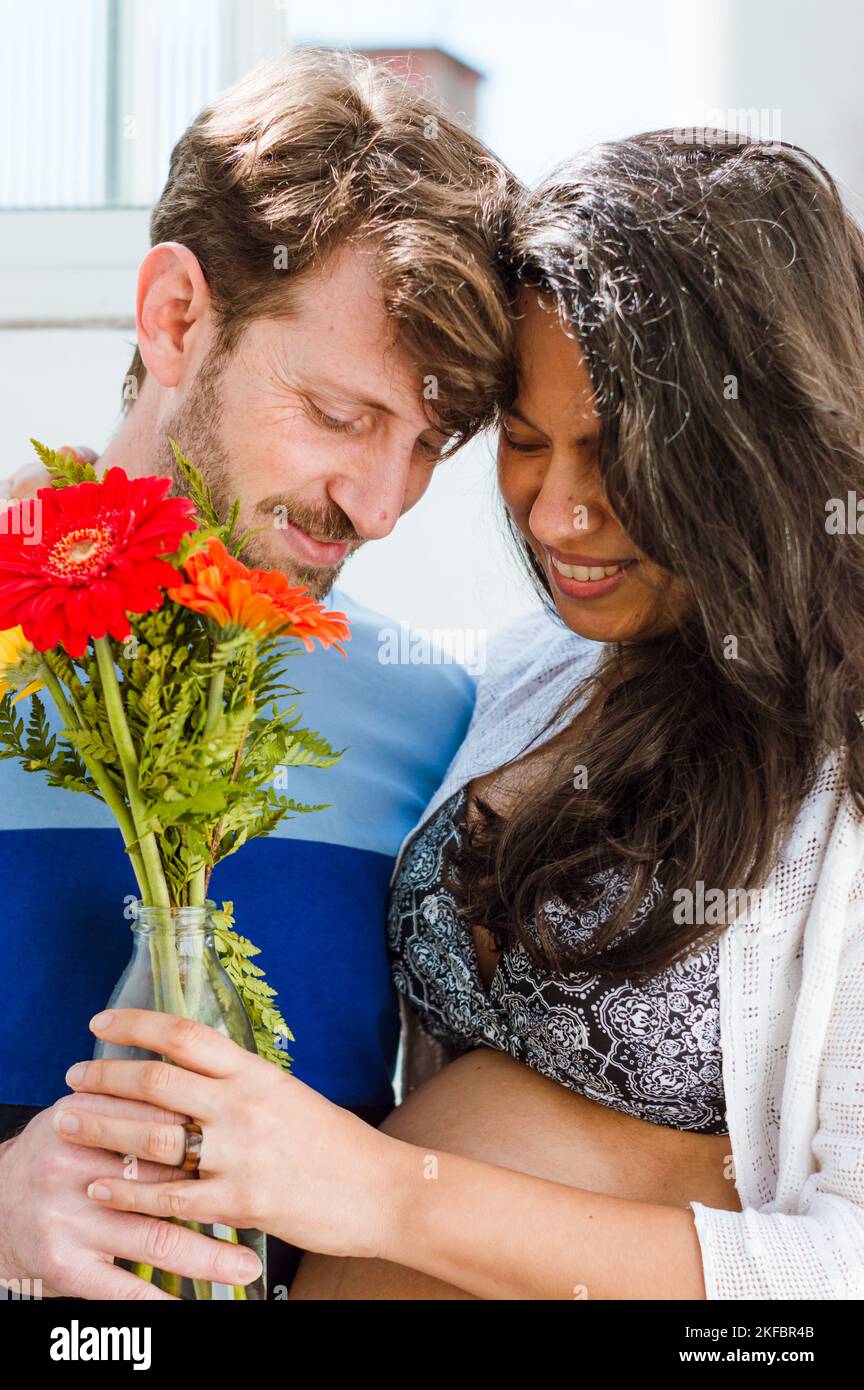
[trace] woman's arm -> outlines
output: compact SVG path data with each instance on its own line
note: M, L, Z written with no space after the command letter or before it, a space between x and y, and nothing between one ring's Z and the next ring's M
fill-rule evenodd
M204 1025L145 1010L113 1010L107 1024L90 1023L97 1035L170 1057L175 1063L95 1059L78 1065L66 1076L71 1089L146 1101L201 1120L204 1135L200 1178L153 1184L105 1176L87 1193L118 1210L263 1229L311 1252L399 1263L486 1299L549 1299L860 1298L864 1293L863 1108L860 1102L860 1051L847 1024L862 1011L864 943L847 954L848 973L842 974L822 1070L821 1125L812 1145L819 1161L794 1212L673 1207L594 1193L483 1162L411 1144L374 1128ZM179 1125L155 1125L77 1112L78 1128L68 1141L179 1166L185 1137Z
M705 1299L702 1257L691 1210L606 1196L448 1153L430 1151L393 1139L390 1172L391 1207L385 1216L381 1258L428 1274L484 1299Z
M846 931L847 943L836 966L829 948L819 953L819 938L811 947L809 995L811 999L809 1018L819 1014L819 992L833 991L824 1036L818 1036L818 1073L790 1093L790 1113L803 1110L802 1130L807 1131L812 1104L815 1122L808 1153L792 1151L788 1167L809 1172L791 1192L789 1182L783 1210L727 1211L692 1202L706 1275L706 1296L713 1300L861 1300L864 1294L864 1022L864 873L860 867L856 876L858 896L851 898ZM822 939L826 944L836 929L833 918L827 914ZM780 1143L790 1149L790 1139L781 1128ZM808 1040L813 1048L811 1025Z
M383 1259L425 1272L484 1298L704 1298L699 1246L690 1210L605 1196L445 1152L434 1152L374 1129L288 1075L205 1026L145 1010L112 1010L90 1026L100 1037L139 1046L175 1062L95 1059L71 1068L67 1078L72 1090L155 1102L201 1121L204 1135L199 1178L152 1184L109 1177L90 1186L95 1201L118 1209L262 1229L304 1249L340 1256ZM68 1141L147 1159L158 1151L162 1163L180 1165L184 1136L179 1124L153 1125L79 1111L70 1097L63 1114L75 1113L78 1124Z

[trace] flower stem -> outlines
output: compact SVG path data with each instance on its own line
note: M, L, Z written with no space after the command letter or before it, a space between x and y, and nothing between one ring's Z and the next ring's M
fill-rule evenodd
M80 750L76 750L107 805L117 821L142 897L146 900L149 896L149 887L143 860L137 846L137 836L134 823L124 802L111 780L110 775L100 762ZM67 728L73 732L83 726L67 699L61 682L45 657L39 674L50 691Z
M108 638L93 639L108 719L112 731L126 784L130 810L137 834L151 892L151 901L149 905L170 908L170 897L162 866L155 834L150 830L146 830L146 809L139 792L137 759L133 741L126 718L120 688Z
M208 690L207 711L203 733L205 738L216 728L223 713L224 688L226 671L224 666L220 666L212 673ZM209 878L208 864L202 863L189 881L189 905L204 905Z
M206 866L202 864L195 872L189 882L188 889L188 906L203 906L206 895Z
M208 692L208 700L207 713L204 730L204 738L213 731L223 713L223 701L225 677L226 672L224 666L220 665L211 676Z
M204 972L204 964L203 957L207 950L206 938L202 935L200 939L191 934L186 947L186 959L187 965L185 991L185 1000L188 1016L193 1019L197 1018L201 1000Z
M186 1016L179 965L170 914L171 902L155 833L147 828L146 808L139 789L137 756L126 716L110 644L107 638L97 638L94 643L106 712L116 746L126 786L130 811L134 824L150 892L147 905L165 909L167 918L164 928L160 925L154 931L165 1010L178 1016Z

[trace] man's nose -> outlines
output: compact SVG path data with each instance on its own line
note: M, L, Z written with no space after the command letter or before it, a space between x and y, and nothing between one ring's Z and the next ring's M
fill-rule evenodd
M364 540L382 539L390 534L406 507L410 470L410 461L391 456L368 458L351 477L341 477L333 481L328 489L330 497L350 519L355 529Z

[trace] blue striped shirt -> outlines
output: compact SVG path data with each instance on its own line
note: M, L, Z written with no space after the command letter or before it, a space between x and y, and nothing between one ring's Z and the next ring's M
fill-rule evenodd
M289 1045L295 1075L336 1103L351 1107L391 1105L400 1020L386 950L385 919L388 884L397 851L443 777L471 719L475 684L461 666L440 662L390 664L381 660L381 631L394 625L334 589L327 604L347 612L353 624L347 660L333 650L301 654L285 662L285 681L300 688L301 724L321 732L345 756L332 769L288 769L286 794L301 802L332 803L331 808L283 821L270 836L247 843L215 868L208 895L218 902L233 900L237 930L261 947L261 964L296 1041ZM130 955L131 935L123 904L137 888L111 812L92 797L52 787L11 759L0 761L0 884L2 888L0 999L0 1104L46 1106L68 1091L64 1073L73 1062L93 1055L88 1019L104 1006ZM27 698L16 706L26 718Z

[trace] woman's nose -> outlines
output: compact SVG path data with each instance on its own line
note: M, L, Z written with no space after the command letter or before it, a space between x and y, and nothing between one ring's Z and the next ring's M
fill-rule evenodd
M568 547L577 548L579 535L590 535L602 529L610 520L608 509L596 482L582 481L574 477L571 469L568 476L548 471L532 505L529 519L532 532L541 542L563 549Z

